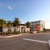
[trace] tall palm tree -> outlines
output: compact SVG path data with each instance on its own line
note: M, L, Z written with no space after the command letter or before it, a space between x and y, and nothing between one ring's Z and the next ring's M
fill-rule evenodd
M8 22L7 20L7 25L8 27L12 26L12 22L9 20Z
M28 28L30 26L30 22L29 21L25 23Z
M2 25L6 24L6 20L2 19L0 19L0 26L4 26Z
M19 25L20 23L19 18L16 18L16 16L13 22L13 26Z

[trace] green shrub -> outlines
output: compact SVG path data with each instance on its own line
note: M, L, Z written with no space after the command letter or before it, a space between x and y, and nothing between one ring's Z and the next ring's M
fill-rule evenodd
M19 30L18 32L17 30L16 34L20 34Z
M46 32L46 29L44 27L43 31Z
M30 31L28 31L25 33L30 33Z

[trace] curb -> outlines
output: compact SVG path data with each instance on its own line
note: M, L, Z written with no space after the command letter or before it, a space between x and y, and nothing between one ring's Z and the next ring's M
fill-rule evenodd
M6 36L0 36L0 38L8 38L12 37L21 36L23 34L18 34L20 35L16 35Z

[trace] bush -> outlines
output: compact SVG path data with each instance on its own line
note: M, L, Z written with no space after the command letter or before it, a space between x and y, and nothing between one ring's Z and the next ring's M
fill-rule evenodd
M14 31L13 34L20 34L20 32L18 31Z
M19 30L18 32L17 30L16 34L20 34Z
M46 29L44 27L43 31L46 32Z
M9 32L1 32L0 35L3 36L9 36L13 34L18 35L16 34L20 34L20 32L19 31L15 32L17 31L11 32L7 31Z
M30 33L30 31L28 31L25 33Z

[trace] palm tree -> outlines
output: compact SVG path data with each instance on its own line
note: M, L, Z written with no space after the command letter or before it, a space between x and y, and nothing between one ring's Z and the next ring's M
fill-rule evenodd
M29 21L25 23L28 28L30 26L30 22Z
M16 18L16 16L13 22L13 26L19 25L20 23L19 18Z
M0 19L0 26L4 26L2 25L6 24L6 20L2 19Z
M7 25L8 27L12 26L12 22L9 20L8 22L7 20Z

